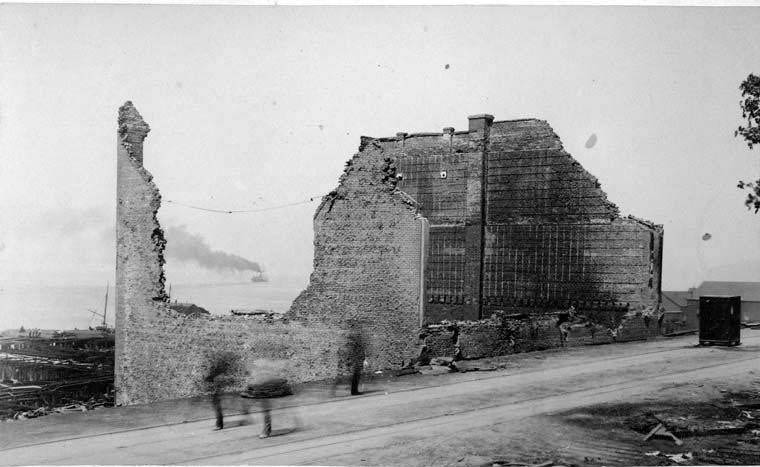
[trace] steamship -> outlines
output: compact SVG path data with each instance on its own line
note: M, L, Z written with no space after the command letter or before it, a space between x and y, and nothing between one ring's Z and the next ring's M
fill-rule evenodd
M263 271L257 271L251 278L251 282L268 282L268 278Z

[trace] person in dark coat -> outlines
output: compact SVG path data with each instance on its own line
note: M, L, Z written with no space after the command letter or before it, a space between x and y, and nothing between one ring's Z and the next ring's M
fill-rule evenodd
M349 368L351 372L351 380L350 391L351 395L357 395L361 394L359 389L365 358L366 358L364 341L361 326L356 322L351 322L347 339L347 349Z
M229 386L232 378L232 370L237 357L229 353L222 353L211 356L210 364L205 377L204 382L207 388L212 394L212 404L214 409L216 420L215 430L220 430L224 428L223 411L221 402L222 394L225 388Z
M344 344L340 349L338 353L338 362L339 374L333 381L330 391L332 397L336 396L336 391L339 386L343 384L345 374L350 374L350 391L351 395L358 395L362 393L359 390L365 359L365 347L362 329L357 320L350 320L347 324L345 330L346 339Z

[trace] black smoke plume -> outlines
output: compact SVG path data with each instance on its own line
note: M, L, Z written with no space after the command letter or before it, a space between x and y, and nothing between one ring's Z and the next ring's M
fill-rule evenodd
M166 251L167 257L183 261L192 261L205 268L215 270L226 270L263 272L259 264L248 260L240 256L216 250L212 250L202 236L188 232L184 225L176 227L169 227L166 233L167 242Z

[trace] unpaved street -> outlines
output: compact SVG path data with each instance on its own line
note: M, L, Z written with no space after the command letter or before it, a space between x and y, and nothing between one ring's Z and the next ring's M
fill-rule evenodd
M365 396L340 397L274 410L274 429L284 434L260 441L257 437L261 421L257 415L251 425L233 426L240 416L230 417L229 428L213 433L210 419L113 433L95 412L90 422L102 425L101 435L89 434L78 438L74 431L58 440L42 440L37 444L0 450L2 464L246 464L457 465L476 464L495 452L529 460L551 455L595 463L626 464L637 455L632 447L611 438L584 435L582 429L558 422L555 415L572 409L609 402L655 400L667 391L689 391L697 398L706 386L747 382L759 379L760 331L743 330L743 345L737 348L695 347L695 336L650 342L591 347L565 352L547 353L539 363L485 373L449 374L426 379L426 384L369 384ZM538 353L515 356L516 361L535 359Z

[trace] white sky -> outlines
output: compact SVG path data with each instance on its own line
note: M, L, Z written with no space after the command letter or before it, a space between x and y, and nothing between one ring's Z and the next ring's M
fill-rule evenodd
M746 210L737 180L758 177L760 156L732 134L740 122L738 84L751 72L760 73L760 8L512 7L258 7L23 5L0 5L0 280L66 284L100 284L113 279L114 247L116 113L123 101L132 100L153 129L146 140L145 161L165 198L214 208L245 209L287 203L326 193L335 186L344 162L357 150L360 135L388 136L400 131L438 131L447 125L466 130L468 114L490 113L501 119L536 117L548 120L573 156L601 181L603 188L622 211L665 225L664 289L683 289L705 278L760 281L760 217ZM164 226L186 225L189 231L203 235L213 247L264 263L271 274L306 276L311 270L313 204L260 214L230 215L211 214L164 204L159 215ZM169 263L169 279L183 280L183 269ZM595 146L587 149L584 144L592 133L599 137Z

